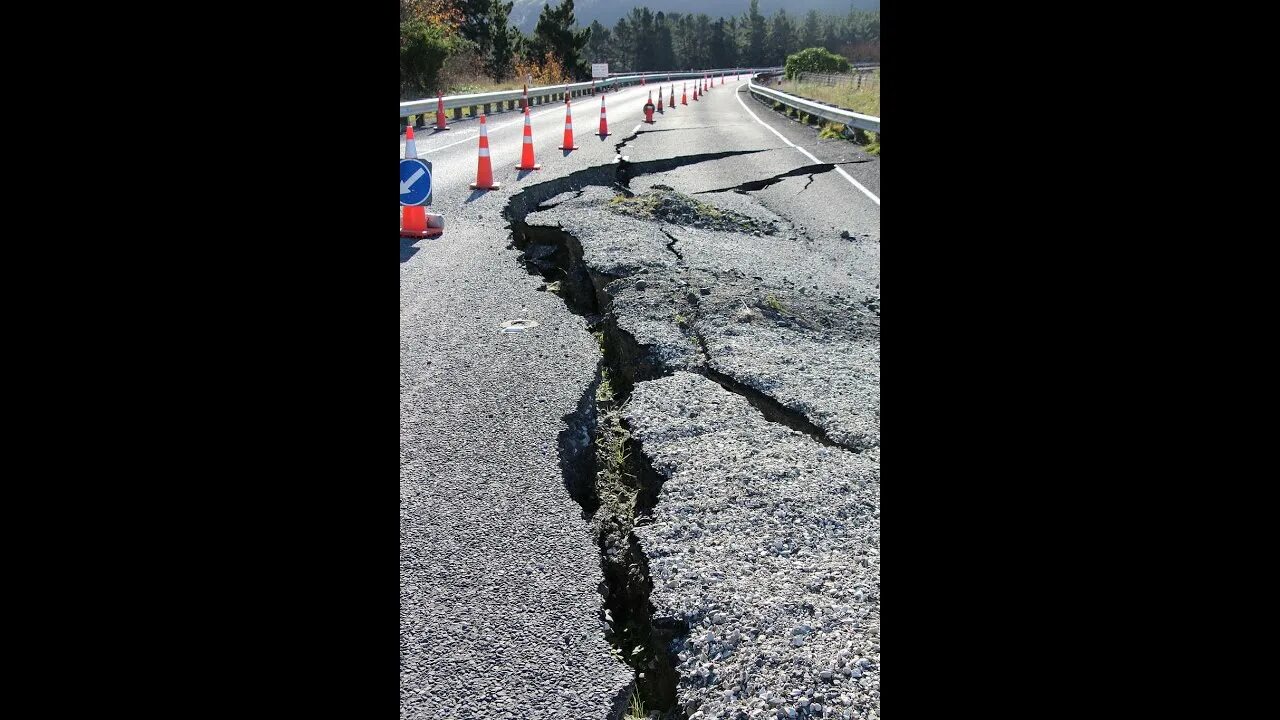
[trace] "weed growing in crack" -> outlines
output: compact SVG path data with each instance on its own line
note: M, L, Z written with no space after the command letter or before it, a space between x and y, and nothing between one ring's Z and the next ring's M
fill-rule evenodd
M734 232L749 232L757 234L775 234L778 229L775 223L756 219L732 211L719 208L663 186L656 186L647 192L629 197L617 196L611 199L608 206L611 211L644 220L657 220L682 226ZM678 251L673 250L676 239L672 237L672 244L668 246L680 258Z
M640 698L638 692L633 692L628 710L624 720L647 720L647 714L644 707L643 702Z
M765 301L766 305L778 313L786 313L786 306L773 295L771 294L767 296Z
M601 367L601 380L596 391L596 399L597 405L606 405L612 403L614 398L614 390L609 375L609 371L607 367ZM602 333L594 333L598 338L602 338Z

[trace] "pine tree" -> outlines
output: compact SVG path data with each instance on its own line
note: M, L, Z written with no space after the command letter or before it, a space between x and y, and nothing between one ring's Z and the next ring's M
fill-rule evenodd
M577 79L584 79L589 76L589 70L581 54L589 40L590 28L575 30L574 0L563 0L557 6L545 5L536 26L533 38L528 44L532 52L532 59L540 59L547 53L551 53L558 61L568 74Z
M751 0L748 11L743 20L747 33L746 55L748 63L757 67L767 65L765 45L767 36L765 17L759 12L759 0Z
M513 62L523 38L518 29L508 24L509 15L513 7L513 2L504 3L499 0L491 0L490 11L486 24L488 32L488 49L485 62L488 75L496 81L504 80L512 73Z

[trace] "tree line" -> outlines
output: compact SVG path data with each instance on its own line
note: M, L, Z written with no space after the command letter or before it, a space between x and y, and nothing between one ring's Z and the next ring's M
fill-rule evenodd
M612 72L723 67L782 66L788 56L805 48L823 48L855 62L879 60L879 11L852 10L843 16L813 12L794 18L781 9L768 18L759 12L758 0L752 0L742 16L712 19L706 14L652 12L648 7L636 7L610 29L594 20L588 28L578 28L573 0L545 5L532 34L526 36L508 22L513 3L500 0L400 0L401 93L430 93L436 91L441 68L449 57L463 55L473 59L489 78L499 81L528 73L552 83L590 79L589 63L608 62Z

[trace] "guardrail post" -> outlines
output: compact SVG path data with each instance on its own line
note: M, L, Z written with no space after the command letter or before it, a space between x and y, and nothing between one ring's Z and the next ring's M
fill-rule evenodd
M463 111L461 107L453 108L453 120L461 120L463 116Z
M414 124L415 128L424 128L426 124L425 119L426 113L420 113L416 115Z
M472 105L469 109L471 117L475 118L478 114L476 105Z
M491 104L486 102L483 106L483 110L485 115L487 115L491 114Z

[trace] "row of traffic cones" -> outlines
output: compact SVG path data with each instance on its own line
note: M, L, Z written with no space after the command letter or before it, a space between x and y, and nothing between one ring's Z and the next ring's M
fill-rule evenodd
M494 182L487 131L486 115L479 116L480 124L477 175L476 182L470 184L471 189L494 190L500 189L500 184ZM536 162L532 136L531 117L527 106L524 111L524 125L522 143L522 154L520 164L516 166L517 170L528 171L541 170L541 165ZM559 149L571 151L579 149L574 139L570 101L565 99L566 117L562 144ZM605 113L605 97L601 96L600 136L605 137L609 135Z
M479 116L480 124L479 151L476 183L469 184L472 189L491 190L500 189L500 183L494 183L487 132L486 117L483 113ZM524 125L521 162L515 169L525 171L541 170L541 165L536 162L533 146L531 119L527 105L524 109ZM570 101L565 98L566 114L563 141L559 149L568 151L579 149L574 140L571 107ZM602 138L609 136L606 107L606 96L602 92L598 134ZM687 83L682 83L681 105L688 105ZM657 110L664 111L663 89L660 85ZM699 101L699 84L695 83L693 91L693 101ZM671 109L675 109L674 83L670 87ZM709 86L705 76L702 83L704 92ZM649 103L652 104L652 91L649 91Z
M441 131L449 129L446 119L445 110L443 104L442 93L438 93L438 107L436 113L436 130ZM529 106L527 91L527 84L524 84L521 105L522 110L528 110ZM659 112L663 112L663 102L662 93L660 88L657 108ZM703 77L703 93L708 89L706 76ZM595 81L593 78L591 92L592 96L596 95ZM673 99L670 106L674 107L674 85L669 96ZM687 105L683 87L681 104ZM720 77L722 86L726 83L723 72ZM695 83L695 101L697 98L697 87ZM644 78L641 78L641 85L645 85ZM715 86L713 78L710 86ZM739 80L735 76L735 81Z
M400 237L434 237L443 234L443 216L427 213L423 206L402 206ZM500 183L494 182L487 131L486 115L481 114L476 182L469 185L472 189L491 190L500 190ZM540 170L542 166L535 161L531 123L526 84L521 104L525 115L524 122L522 157L516 170L529 171ZM574 141L571 104L567 96L565 100L566 114L563 141L559 149L569 151L580 149ZM609 136L606 108L606 96L602 93L598 135L602 138ZM406 131L405 159L417 158L416 143L412 125ZM448 130L444 111L442 95L438 95L438 105L436 115L436 130ZM682 83L681 105L687 105L687 83ZM663 88L659 86L658 112L664 110ZM671 109L675 108L674 83L670 88ZM696 102L699 98L699 86L696 82L692 96ZM701 86L704 94L709 87L705 75ZM649 91L649 103L652 104L652 91Z

